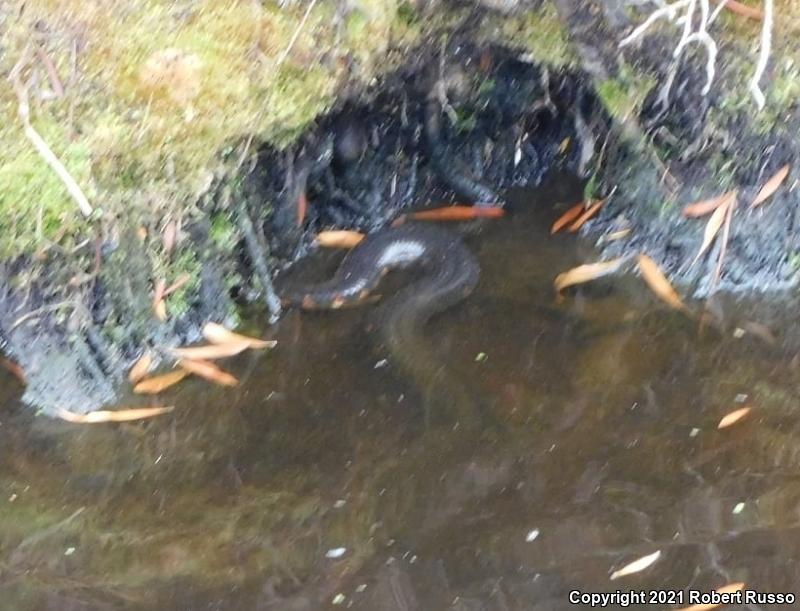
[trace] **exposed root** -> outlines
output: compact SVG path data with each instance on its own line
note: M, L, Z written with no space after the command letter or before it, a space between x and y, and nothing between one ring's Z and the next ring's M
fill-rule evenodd
M759 82L765 69L770 55L773 23L773 0L764 0L764 17L761 34L759 56L755 72L749 84L749 89L754 98L759 109L763 108L765 103L765 97L759 86Z

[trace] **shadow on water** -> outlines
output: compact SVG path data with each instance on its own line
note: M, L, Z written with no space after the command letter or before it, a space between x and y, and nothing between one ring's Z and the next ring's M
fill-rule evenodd
M549 236L553 203L578 200L579 186L563 177L538 190L517 193L510 218L461 228L482 265L481 282L472 297L430 322L426 334L447 380L458 380L486 406L493 425L482 428L461 426L457 414L425 418L426 395L396 369L377 340L369 309L307 314L290 313L270 332L280 343L270 354L247 354L229 364L243 382L234 392L190 380L168 397L178 407L173 414L144 424L82 427L26 416L8 395L0 432L0 608L19 610L181 609L304 610L331 608L397 611L567 609L569 590L710 589L741 580L761 591L792 591L800 581L800 448L796 402L797 361L787 343L770 346L753 336L708 330L699 335L696 322L660 307L635 278L611 278L573 293L564 305L554 304L553 275L593 256L573 236ZM618 581L608 580L612 570L658 549L663 555L650 569ZM749 418L723 432L715 429L720 417L740 404L755 406ZM325 276L340 255L322 254L305 263L301 274ZM773 307L772 329L791 335L791 321ZM742 321L760 309L729 303L728 315Z

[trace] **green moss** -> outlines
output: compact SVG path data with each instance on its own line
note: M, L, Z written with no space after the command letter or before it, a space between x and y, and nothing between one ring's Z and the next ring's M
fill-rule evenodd
M623 123L629 116L637 116L647 95L656 84L656 80L652 76L639 73L631 66L623 63L616 77L597 83L597 93L603 105L611 116Z
M528 50L534 60L558 68L575 67L577 63L576 55L568 40L568 35L560 21L553 3L545 2L536 10L529 11L519 17L499 16L493 17L489 22L489 26L500 30L499 38L508 44L523 47Z

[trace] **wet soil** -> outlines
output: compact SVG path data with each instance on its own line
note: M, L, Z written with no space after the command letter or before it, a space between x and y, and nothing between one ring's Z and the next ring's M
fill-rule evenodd
M581 183L562 176L543 189L512 194L509 217L458 228L482 265L481 280L473 296L433 320L425 329L443 370L487 405L492 424L475 429L456 411L427 418L428 394L399 370L375 339L370 308L334 312L288 313L277 326L261 328L280 343L271 353L249 353L226 363L242 380L233 392L193 380L165 394L177 411L147 423L83 427L30 416L6 383L0 441L0 550L0 608L24 610L176 609L309 610L345 608L398 611L440 609L567 609L569 590L711 589L739 580L760 591L792 591L798 583L797 473L796 330L786 311L732 300L722 304L721 326L699 328L697 322L663 307L635 277L612 277L572 292L563 304L554 303L553 276L590 256L588 245L574 236L550 236L548 228L560 209L580 196ZM320 252L291 272L301 278L326 277L341 255ZM611 571L658 549L662 557L646 571L610 582ZM751 415L729 429L716 430L721 416L747 404ZM750 322L766 324L775 338L736 332Z

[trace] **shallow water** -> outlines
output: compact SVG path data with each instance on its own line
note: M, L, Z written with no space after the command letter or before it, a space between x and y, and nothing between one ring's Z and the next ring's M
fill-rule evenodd
M788 310L726 303L723 332L660 306L637 278L608 278L555 303L551 282L556 274L593 256L573 235L549 236L553 203L578 201L580 186L562 177L535 191L517 193L511 217L461 228L483 267L479 288L466 301L432 321L427 330L444 379L461 381L482 408L478 415L461 409L431 414L431 396L442 389L418 389L395 368L375 337L370 308L314 314L290 313L273 329L250 328L280 342L269 354L250 353L224 363L243 381L234 392L191 380L160 399L177 407L173 414L142 424L81 426L30 417L14 403L18 392L10 378L2 378L5 409L0 428L0 610L176 609L301 610L336 608L391 611L567 609L569 591L706 590L741 581L762 592L791 592L800 582L800 419L796 401L797 369ZM778 345L733 331L755 312L769 312ZM611 572L658 549L662 556L646 570L611 582ZM322 254L303 264L300 275L325 276L340 255ZM755 409L730 429L716 430L720 417L744 404ZM689 605L685 604L634 605L630 608L673 608Z

